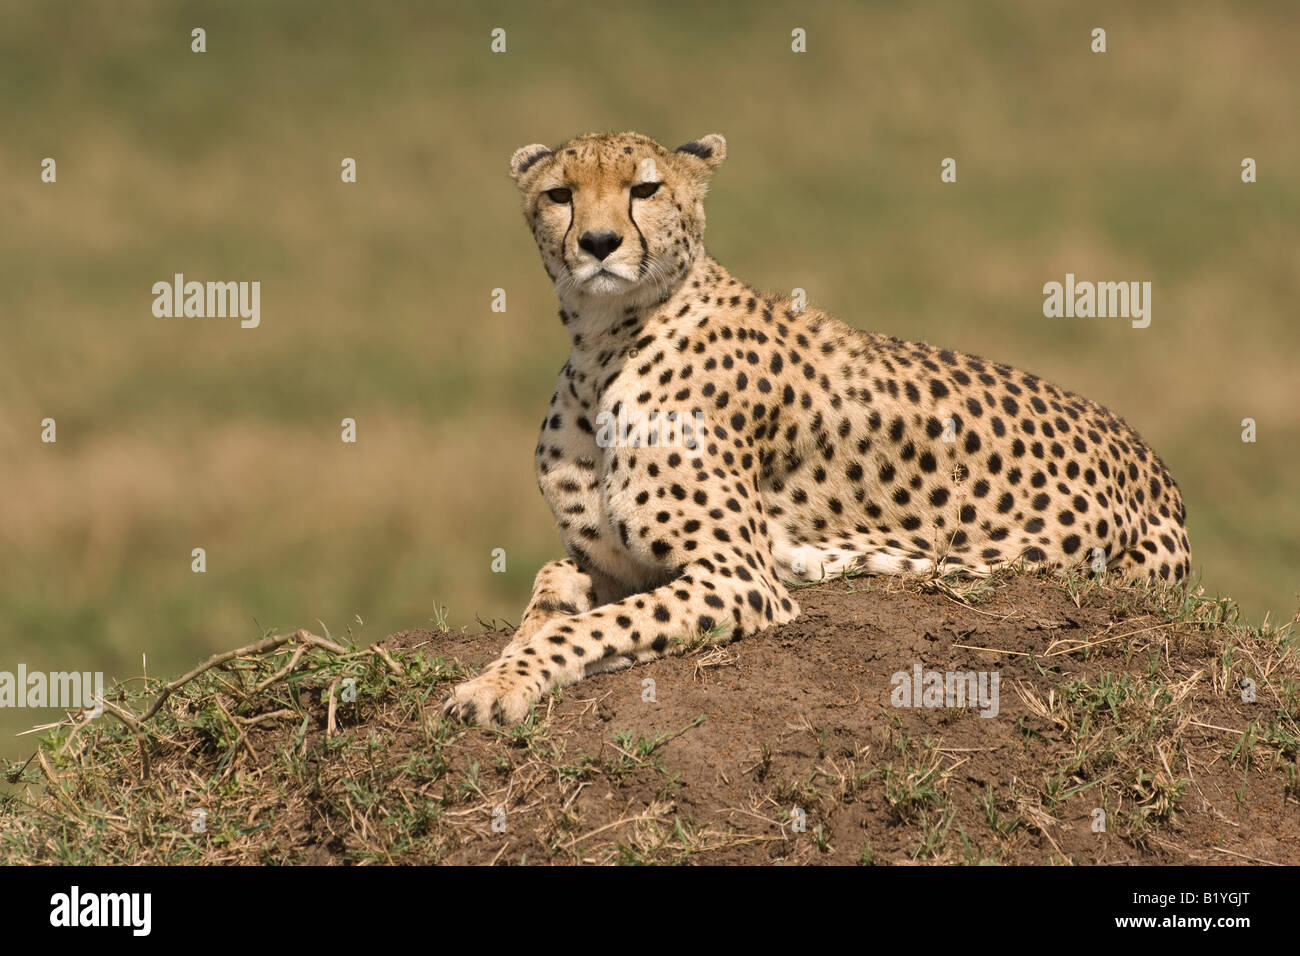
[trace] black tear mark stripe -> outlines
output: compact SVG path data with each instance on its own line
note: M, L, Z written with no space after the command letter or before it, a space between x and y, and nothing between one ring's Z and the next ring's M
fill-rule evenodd
M567 238L571 231L576 217L576 210L574 205L571 201L569 205L570 211L570 220L567 226L561 243L560 252L561 260L565 267L572 273L572 267L567 260Z
M638 273L638 278L644 277L648 270L648 243L633 215L633 198L629 190L627 215L629 220L637 232L642 252Z

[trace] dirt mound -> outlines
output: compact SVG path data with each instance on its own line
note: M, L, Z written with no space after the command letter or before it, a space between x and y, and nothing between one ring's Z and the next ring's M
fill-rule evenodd
M495 656L508 634L406 631L366 649L300 634L268 640L180 684L146 720L139 717L162 688L120 689L109 719L58 728L22 771L26 795L6 798L0 844L12 860L65 862L740 863L1169 863L1300 862L1296 769L1300 694L1292 628L1251 630L1237 623L1231 603L1138 586L1006 573L982 582L843 579L799 591L804 614L794 623L736 643L683 645L681 656L590 679L542 701L534 719L500 731L441 720L439 706L449 684Z

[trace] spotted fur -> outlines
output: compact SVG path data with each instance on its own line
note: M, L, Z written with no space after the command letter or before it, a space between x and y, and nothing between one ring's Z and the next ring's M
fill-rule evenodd
M582 136L557 148L525 146L510 161L526 217L556 291L572 346L545 417L535 455L539 486L555 515L569 558L543 566L518 630L497 660L453 691L444 709L467 720L518 721L545 692L599 672L658 657L700 633L748 634L794 619L800 610L783 582L851 570L888 574L963 569L980 575L1009 562L1065 567L1100 559L1108 569L1179 581L1191 570L1182 497L1161 461L1126 423L1099 405L1022 371L962 353L853 329L820 312L755 290L734 278L703 249L703 201L710 176L726 156L726 141L716 133L670 151L643 135L625 133ZM663 418L672 410L703 424L695 442L599 441L602 420Z

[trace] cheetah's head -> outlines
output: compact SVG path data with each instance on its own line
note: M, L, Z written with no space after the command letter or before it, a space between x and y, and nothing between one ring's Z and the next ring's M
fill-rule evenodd
M632 132L616 134L587 134L554 149L535 144L516 150L509 168L521 191L524 212L561 301L615 300L620 304L646 304L662 297L686 274L702 248L704 222L703 201L712 172L726 157L726 141L714 133L670 151L648 137Z

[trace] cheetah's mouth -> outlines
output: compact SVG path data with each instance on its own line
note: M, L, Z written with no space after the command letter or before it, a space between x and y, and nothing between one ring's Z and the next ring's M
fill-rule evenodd
M636 284L634 280L609 267L601 267L578 279L579 283L590 293L605 293L624 292L631 286Z

